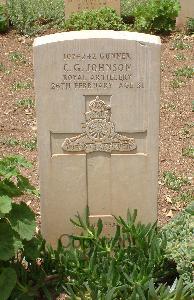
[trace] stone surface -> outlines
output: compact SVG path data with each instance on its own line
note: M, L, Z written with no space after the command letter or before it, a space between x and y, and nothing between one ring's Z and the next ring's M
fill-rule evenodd
M65 17L68 18L73 13L80 12L80 11L96 9L103 7L110 7L114 9L120 14L120 0L65 0Z
M176 23L177 27L183 27L185 26L188 19L189 18L194 18L194 0L178 0L180 1L181 9L178 17Z
M135 33L106 31L82 31L57 34L36 38L34 44L34 64L36 99L38 126L38 140L41 200L42 232L46 239L53 244L60 235L75 232L69 220L79 211L82 216L88 204L90 208L90 220L95 225L100 215L105 227L104 232L108 235L114 231L115 227L114 215L126 217L127 210L138 209L139 219L144 222L156 221L157 217L158 159L160 79L160 39L155 36Z

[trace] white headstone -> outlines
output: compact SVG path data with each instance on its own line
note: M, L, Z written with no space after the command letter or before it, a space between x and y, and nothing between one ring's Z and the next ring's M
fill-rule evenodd
M62 33L36 38L34 44L34 64L38 127L38 137L41 201L42 230L43 234L48 241L54 244L61 234L73 233L73 227L69 220L78 211L82 216L88 204L90 211L90 219L95 224L100 215L104 223L106 234L110 234L115 225L113 215L126 217L127 210L138 209L139 219L144 222L151 222L157 219L158 158L159 120L160 80L160 37L137 33L106 31L83 31Z

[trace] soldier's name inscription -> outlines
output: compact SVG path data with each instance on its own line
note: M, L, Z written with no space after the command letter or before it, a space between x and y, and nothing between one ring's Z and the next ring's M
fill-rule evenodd
M134 65L133 56L131 53L125 52L105 53L64 53L63 60L63 72L60 77L56 82L51 82L49 87L53 90L62 90L81 89L85 90L90 89L97 89L126 88L144 88L144 82L143 78L137 78Z

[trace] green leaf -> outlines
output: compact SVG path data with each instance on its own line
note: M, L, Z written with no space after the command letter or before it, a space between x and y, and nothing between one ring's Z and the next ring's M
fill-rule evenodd
M17 187L21 190L30 194L36 195L37 197L39 196L39 192L36 190L34 186L32 186L27 178L21 175L18 175L17 178L18 182L17 183Z
M181 299L182 294L183 290L183 286L184 288L183 283L183 282L182 278L180 278L177 284L175 298L174 296L174 300L178 300Z
M13 182L6 179L2 181L0 181L0 196L6 195L10 197L18 197L22 195L23 193L24 192L20 190Z
M23 202L19 204L17 204L13 203L11 212L10 213L8 217L9 220L12 228L19 234L22 239L30 240L33 236L35 232L36 225L35 220L35 215L33 211L24 203Z
M43 240L39 239L41 238L34 237L29 241L23 241L25 255L27 262L29 258L30 259L35 259L39 257L40 257L41 253L39 252L41 252L41 248L43 244Z
M17 278L17 276L15 270L11 268L5 268L0 274L0 300L7 300L11 294L12 291L16 284Z
M11 208L11 198L7 196L0 196L0 214L6 214L10 212Z
M153 279L151 279L149 283L149 294L152 298L151 299L155 300L159 300L158 295L157 297L156 291L154 285Z
M98 238L102 232L103 226L102 220L100 219L99 218L97 225L97 234L96 232L97 236Z
M189 203L189 205L185 210L185 211L193 216L194 216L194 201L192 201L190 205Z
M108 292L105 297L105 300L112 300L114 295L118 288L116 287L112 287L114 288L111 288Z
M5 223L0 223L0 260L4 260L4 261L8 260L15 255L16 251L21 247L21 245L20 241L18 241L10 225Z

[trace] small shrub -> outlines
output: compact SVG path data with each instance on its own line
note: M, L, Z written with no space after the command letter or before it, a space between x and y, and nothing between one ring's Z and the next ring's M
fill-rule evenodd
M7 17L6 7L2 4L0 4L0 33L4 33L8 30L9 24L8 15Z
M188 204L189 203L193 201L194 201L194 190L190 190L192 191L187 191L182 193L176 197L174 199L173 197L173 202L183 202Z
M190 256L186 258L181 258L181 262L188 262L187 266L179 270L184 273L181 279L176 269L176 264L172 259L180 259L180 255L171 246L177 245L177 223L168 236L168 230L158 230L156 224L149 224L145 225L136 222L137 211L132 215L128 212L126 220L120 217L115 219L116 226L114 235L109 238L102 235L103 225L100 218L95 226L89 223L89 210L87 210L85 218L81 218L79 214L71 222L80 229L80 235L69 235L69 245L64 247L59 239L57 249L52 249L39 235L29 240L24 238L20 247L14 259L9 260L2 262L0 257L0 281L1 295L4 294L4 300L11 299L53 299L61 293L65 293L68 299L87 299L110 300L117 299L124 300L129 299L133 300L147 299L152 300L156 299L164 300L171 299L192 300L192 285L189 278L185 277L190 269ZM188 221L185 227L186 231L181 227L181 232L190 237L190 231L187 230ZM3 210L5 214L10 208L6 207ZM181 235L178 240L181 244ZM9 237L9 231L5 232ZM167 249L167 240L169 244ZM186 283L183 283L183 277Z
M185 85L185 81L179 78L177 78L173 79L170 83L170 85L171 85L173 89L181 87Z
M26 242L31 240L35 232L36 225L35 220L35 215L25 203L21 202L20 204L11 202L13 197L19 197L24 194L28 193L29 194L37 195L37 191L29 182L27 178L22 175L20 169L23 168L28 168L31 166L25 159L20 156L13 156L0 159L0 299L4 300L8 299L16 285L20 284L18 279L17 270L17 263L23 264L23 258L21 258L20 252L23 248Z
M16 101L16 105L19 107L28 108L33 108L35 106L35 102L34 99L30 98L22 98L24 99L20 99Z
M173 42L172 49L179 50L183 50L191 48L191 45L190 45L183 40L183 38L175 38L175 40Z
M0 62L0 72L2 72L7 75L8 75L12 72L9 70L8 70L4 64Z
M175 26L175 21L179 11L179 4L177 0L147 0L145 3L137 5L133 13L135 18L135 22L134 25L135 29L141 32L158 33L167 33L173 30Z
M32 85L30 82L14 82L16 83L12 84L12 89L13 91L17 91L29 89L33 86Z
M168 188L176 191L180 191L180 190L183 185L187 185L190 184L189 180L187 178L181 177L176 176L175 173L170 172L168 171L169 172L164 172L163 177L164 178L164 182Z
M122 20L116 13L113 9L106 7L107 8L102 8L97 10L85 11L71 15L69 19L65 22L64 27L65 31L87 30L127 30L127 26L124 24Z
M4 64L2 63L0 63L0 72L5 72L6 70L6 68Z
M12 62L17 63L26 63L26 59L23 53L22 53L18 51L14 51L9 53L9 58Z
M176 70L175 69L174 75L175 73L175 76L179 77L179 76L188 78L192 78L194 75L194 68L192 67L187 66L180 68Z
M187 23L186 28L187 32L190 34L194 34L194 18L190 18Z
M47 0L41 1L43 0L8 0L8 10L11 22L13 25L20 33L28 35L34 35L45 30L46 29L60 22L64 19L64 0L52 0L54 1Z
M180 54L175 55L175 57L178 61L182 61L186 60L186 56L185 58L184 54L180 53Z
M36 139L28 140L23 140L12 138L7 138L9 139L4 139L0 140L0 144L7 145L5 146L11 147L15 147L19 146L23 149L27 149L31 151L35 150L37 147L37 141Z
M145 2L148 0L121 0L121 15L123 19L126 23L130 23L134 24L135 19L134 15L134 11L138 5L145 5Z
M194 158L194 147L190 147L182 149L182 152L183 156L188 156L186 157Z
M193 267L192 263L193 259L193 228L194 230L193 218L192 216L194 211L193 206L194 202L192 202L184 211L180 213L166 225L162 229L166 236L167 240L166 255L177 263L177 269L180 275L182 273L182 277L185 283L192 283L192 289L194 292L194 286L192 272L193 274Z

